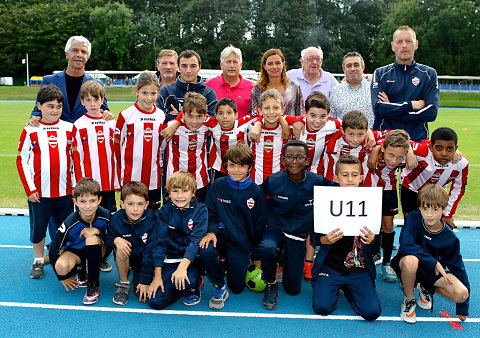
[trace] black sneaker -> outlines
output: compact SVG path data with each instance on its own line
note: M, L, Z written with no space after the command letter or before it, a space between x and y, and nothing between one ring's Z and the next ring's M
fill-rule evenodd
M274 283L274 284L267 283L267 285L264 291L264 295L262 303L263 307L270 310L276 309L278 305L277 299L278 295L278 283Z
M31 269L30 276L33 279L40 279L43 277L44 273L44 264L38 262L33 264Z
M98 302L99 296L99 282L92 282L94 283L89 283L87 286L87 291L85 295L83 300L83 304L88 305L94 304L94 303Z
M117 290L113 298L113 302L118 305L126 305L128 301L128 298L130 290L130 283L116 283Z
M100 267L100 271L104 272L108 272L112 270L112 266L108 261L107 259L103 259L101 262Z

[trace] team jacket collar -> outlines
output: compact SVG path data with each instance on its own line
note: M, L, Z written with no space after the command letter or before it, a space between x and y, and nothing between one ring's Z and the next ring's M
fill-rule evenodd
M402 70L410 70L415 68L416 66L416 62L414 59L411 65L409 65L399 64L396 60L394 63L394 67L398 68Z
M227 176L227 181L232 188L242 190L248 188L251 184L253 182L251 178L248 176L244 181L240 182L235 181L229 176Z
M201 77L199 76L197 76L197 82L195 83L188 83L181 81L180 76L178 76L176 82L178 87L182 90L186 92L187 91L196 91L205 88L205 84Z

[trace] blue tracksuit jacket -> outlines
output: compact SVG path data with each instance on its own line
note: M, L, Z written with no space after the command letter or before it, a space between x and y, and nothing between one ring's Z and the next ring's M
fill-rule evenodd
M371 84L371 97L375 118L373 129L381 131L391 129L402 129L408 132L412 140L419 142L423 140L427 140L429 136L428 123L435 120L437 115L439 104L439 91L436 71L432 68L425 65L419 64L413 61L412 65L403 65L399 64L395 61L395 63L376 69ZM418 111L414 111L412 105L412 100L425 100L425 106ZM389 99L390 103L380 102L378 99L379 92L385 92Z

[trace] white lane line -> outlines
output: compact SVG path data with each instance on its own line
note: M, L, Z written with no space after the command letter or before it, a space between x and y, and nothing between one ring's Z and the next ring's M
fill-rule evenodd
M364 320L359 316L349 316L333 315L325 316L301 314L262 313L227 312L201 311L160 310L124 308L98 307L77 306L52 304L22 303L13 302L0 302L0 306L5 307L37 308L46 309L72 310L79 311L107 312L128 313L140 313L160 315L176 315L199 316L222 317L266 318L292 319L339 320ZM430 317L417 317L417 321L430 322L445 322L460 321L456 318ZM381 316L376 321L402 321L401 317ZM480 318L468 318L466 322L480 322Z

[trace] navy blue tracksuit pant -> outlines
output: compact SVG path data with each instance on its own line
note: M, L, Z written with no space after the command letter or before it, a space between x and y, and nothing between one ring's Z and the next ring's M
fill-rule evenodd
M207 248L199 248L200 261L203 265L210 281L215 286L219 288L223 287L224 283L224 272L219 262L219 255L225 257L227 273L227 280L228 288L235 294L241 293L245 287L245 278L248 266L250 262L250 253L229 240L227 237L222 234L221 228L218 234L216 247L213 246L213 242L210 242Z
M356 313L363 318L370 321L377 319L380 316L381 308L374 284L368 272L353 272L348 274L344 274L337 271L324 264L316 279L312 281L313 293L313 310L320 315L328 315L336 310L339 294L339 290L342 289L346 298L349 302Z
M303 277L303 269L305 257L306 244L306 240L301 238L296 237L296 239L290 238L280 230L274 228L268 227L265 231L260 247L261 249L261 262L265 280L268 282L276 279L275 278L278 260L282 249L286 251L284 252L283 273L283 286L286 293L292 295L300 294Z

